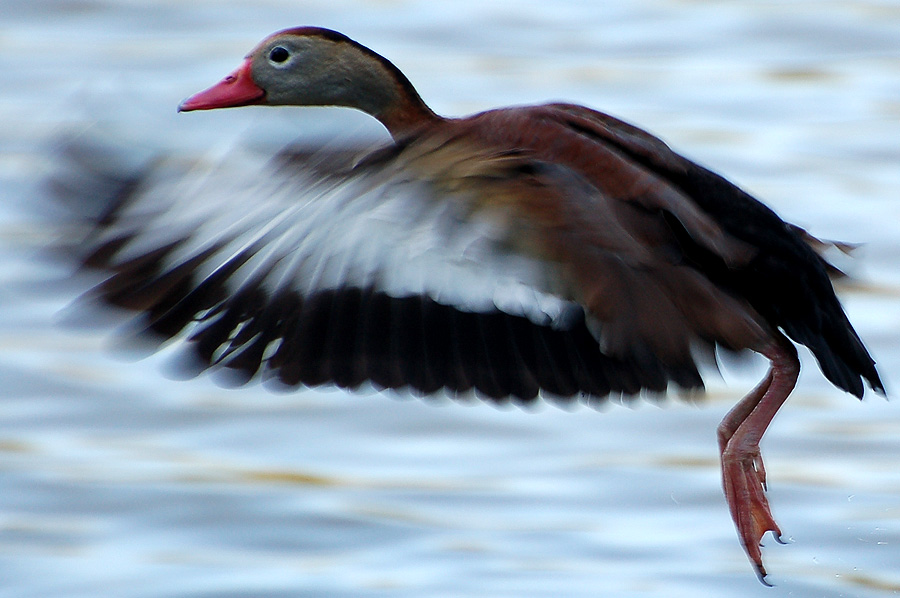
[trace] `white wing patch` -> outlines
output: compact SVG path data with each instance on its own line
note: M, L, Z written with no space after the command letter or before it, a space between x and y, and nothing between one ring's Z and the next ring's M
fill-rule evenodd
M288 288L306 297L320 291L349 287L372 288L397 298L424 294L438 302L470 313L498 309L511 315L524 316L536 324L564 328L572 311L580 313L581 307L552 293L560 287L553 268L538 259L511 252L502 222L468 213L465 196L440 194L426 181L418 180L400 168L364 169L351 175L331 178L315 172L277 167L250 154L235 151L217 163L194 162L186 169L172 165L157 170L104 235L110 239L125 233L135 235L115 258L119 264L169 244L177 244L165 262L165 272L189 262L200 281L224 267L233 268L226 286L231 293L253 284L271 294Z

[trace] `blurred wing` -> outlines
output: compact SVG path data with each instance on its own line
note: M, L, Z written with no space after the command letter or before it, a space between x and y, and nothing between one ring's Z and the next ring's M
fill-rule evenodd
M440 143L423 148L386 149L348 170L336 170L326 153L266 163L248 155L233 155L219 163L155 161L138 168L120 169L101 149L69 146L70 173L57 179L59 193L88 224L80 258L85 266L110 274L87 298L140 312L140 329L162 339L186 337L195 359L185 368L227 370L241 383L257 375L291 386L332 384L353 389L368 381L381 388L408 388L427 394L443 388L454 394L475 390L485 398L529 401L542 392L561 397L591 397L665 390L670 380L686 388L703 387L691 355L676 364L643 353L638 360L621 351L606 355L601 350L602 327L572 297L561 267L529 242L529 230L511 217L504 196L527 197L532 190L518 181L543 177L564 188L570 177L514 156L474 155L467 149Z

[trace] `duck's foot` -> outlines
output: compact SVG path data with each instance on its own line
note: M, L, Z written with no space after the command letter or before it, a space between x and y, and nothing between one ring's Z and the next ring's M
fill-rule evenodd
M781 531L772 514L765 493L766 479L764 466L758 448L749 452L731 452L727 449L722 455L722 466L723 482L726 499L741 542L762 583L766 585L771 585L765 580L767 573L762 561L761 546L762 537L768 532L772 532L778 542L784 543L781 539Z

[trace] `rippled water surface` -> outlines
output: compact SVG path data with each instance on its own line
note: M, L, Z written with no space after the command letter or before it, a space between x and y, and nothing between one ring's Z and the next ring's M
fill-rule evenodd
M359 114L340 110L247 109L176 115L180 99L222 78L261 37L281 27L311 23L339 29L393 59L440 114L463 114L497 105L563 99L589 104L645 126L690 156L724 173L818 236L865 243L847 265L856 278L840 289L851 318L878 360L891 392L900 361L900 2L877 2L576 2L268 0L253 2L114 0L0 0L0 377L0 597L390 596L887 596L900 591L900 414L895 403L869 396L861 403L829 386L807 354L801 383L763 442L769 471L770 501L790 545L767 542L765 553L775 590L759 585L740 549L721 494L714 429L725 412L765 371L758 361L711 379L707 400L700 407L676 401L596 410L522 410L325 391L277 394L258 387L224 391L207 378L178 383L163 376L165 356L129 363L108 350L103 333L62 328L56 318L76 291L47 290L41 282L63 274L36 251L53 234L28 217L53 136L74 128L113 131L123 144L196 153L218 151L241 139L272 149L291 139L382 135L378 126Z

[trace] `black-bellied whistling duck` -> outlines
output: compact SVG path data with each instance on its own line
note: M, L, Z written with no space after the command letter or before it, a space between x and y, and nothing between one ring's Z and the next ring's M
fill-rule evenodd
M873 390L885 392L874 363L844 313L829 279L829 265L811 246L812 238L723 178L675 153L655 136L581 105L554 104L496 109L460 119L441 118L427 107L406 77L382 56L332 30L306 27L277 32L255 48L237 70L216 85L185 100L178 110L188 111L251 105L344 106L362 110L382 122L395 143L361 160L341 176L299 176L290 164L273 169L246 197L211 205L205 214L179 227L157 213L129 219L127 210L142 199L141 181L130 181L98 224L101 236L86 263L114 273L97 291L109 302L147 313L149 328L170 338L187 327L203 367L222 366L253 376L258 372L291 385L356 387L368 381L377 387L478 394L486 399L530 401L540 394L587 399L665 391L671 381L685 390L703 388L695 358L718 348L759 352L772 364L763 381L734 407L718 428L724 492L743 547L765 583L759 540L767 532L781 536L765 497L766 477L758 442L795 385L800 367L794 342L808 346L831 383L861 398L864 379Z

